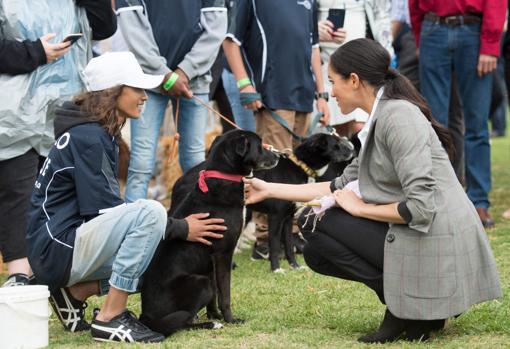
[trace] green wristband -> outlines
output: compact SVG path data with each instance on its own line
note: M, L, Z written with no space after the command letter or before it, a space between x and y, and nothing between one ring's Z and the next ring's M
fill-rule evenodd
M237 81L237 85L239 89L241 89L247 86L252 84L250 79L248 78L244 78Z
M168 80L164 83L163 88L167 91L171 89L174 85L177 80L178 80L179 76L177 73L173 72L170 76Z

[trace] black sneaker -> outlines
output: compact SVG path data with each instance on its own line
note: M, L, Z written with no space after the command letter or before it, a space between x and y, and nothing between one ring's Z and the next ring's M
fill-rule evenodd
M267 244L254 244L252 251L251 260L268 260L269 258L269 248Z
M16 273L10 275L7 280L2 286L3 287L4 287L25 286L30 284L30 279L26 274L22 273Z
M87 303L74 299L67 288L61 288L50 294L50 303L58 318L66 330L73 332L85 331L90 329L90 324L84 320L85 310Z
M166 338L161 334L153 331L139 321L135 315L130 310L126 310L105 323L94 318L92 322L91 334L94 340L98 341L113 342L142 342L146 343L161 342Z

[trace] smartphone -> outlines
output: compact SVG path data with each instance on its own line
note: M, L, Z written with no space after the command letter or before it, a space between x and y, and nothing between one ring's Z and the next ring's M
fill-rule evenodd
M81 33L72 33L74 34L70 34L65 37L62 42L70 42L72 46L75 42L79 39L84 35Z
M339 28L343 28L344 24L345 16L346 9L338 9L330 8L328 12L328 15L327 20L328 20L333 23L334 27L333 30L335 31Z

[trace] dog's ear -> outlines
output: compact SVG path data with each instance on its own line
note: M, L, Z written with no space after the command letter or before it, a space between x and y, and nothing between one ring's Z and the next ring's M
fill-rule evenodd
M322 150L327 150L329 145L328 142L328 138L326 137L319 137L316 143L317 143L318 148Z
M235 149L235 153L241 157L244 157L248 150L248 141L246 137L244 136L243 136L236 140Z

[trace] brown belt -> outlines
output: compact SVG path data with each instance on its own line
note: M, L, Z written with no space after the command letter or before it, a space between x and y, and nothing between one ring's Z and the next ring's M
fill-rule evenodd
M441 17L434 13L430 12L425 15L424 19L435 23L448 25L451 26L458 26L466 24L476 24L481 23L482 19L480 15L473 14L469 14L449 16L445 16Z

